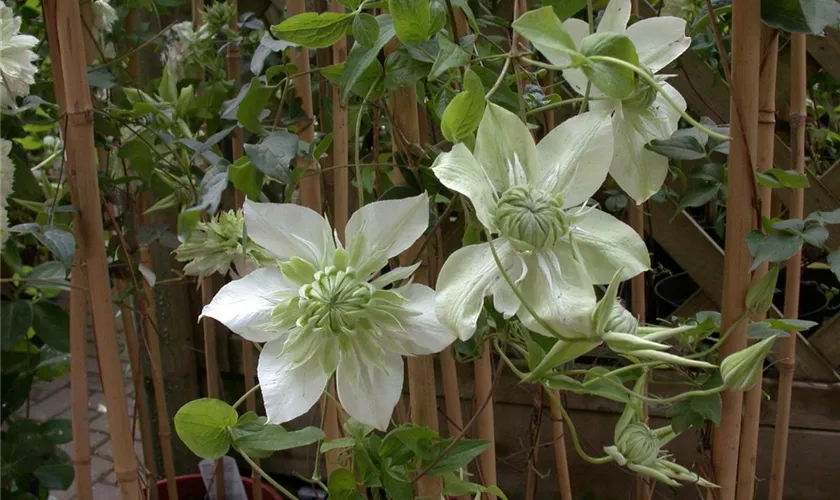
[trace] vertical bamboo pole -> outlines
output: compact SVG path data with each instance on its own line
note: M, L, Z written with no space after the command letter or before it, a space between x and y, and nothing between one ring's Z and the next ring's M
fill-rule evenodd
M753 196L755 183L752 168L756 163L758 108L758 87L760 47L760 3L752 0L733 0L732 81L731 125L732 137L729 160L729 194L726 230L726 249L724 267L723 313L722 328L724 332L746 313L745 297L750 285L749 270L752 260L744 238L747 233L756 227ZM720 490L709 493L709 498L731 500L735 498L740 440L741 414L743 406L743 393L727 390L722 394L723 404L721 425L714 431L712 457L716 483L721 486ZM719 350L721 359L746 346L746 323L742 323L730 335Z
M554 441L555 457L556 468L558 479L561 500L573 500L567 456L564 437L564 426L561 411L552 398L551 403L552 433ZM554 391L557 400L560 400L561 395L559 390Z
M155 484L157 475L156 470L154 445L152 439L153 434L150 414L148 404L148 397L145 385L143 381L142 364L142 354L138 337L134 322L134 314L131 308L125 304L121 304L120 309L132 373L132 380L135 392L135 405L137 413L137 418L140 422L141 441L144 457L144 465L147 470L147 484ZM128 289L124 279L117 279L114 284L118 296L123 296ZM157 497L157 488L149 488L151 497Z
M78 251L75 257L71 276L70 309L70 362L72 407L71 411L73 443L73 462L75 478L76 493L79 500L92 500L91 453L88 418L88 391L87 382L86 343L88 320L88 307L86 296L87 281L85 277L85 271Z
M294 93L301 101L301 109L306 116L304 120L297 122L298 136L303 140L311 143L314 139L314 119L311 87L309 53L308 49L302 47L293 52L291 59L299 74L293 79ZM307 175L302 178L299 186L301 203L322 214L322 200L320 186L320 179L318 175ZM305 0L287 0L288 13L289 17L306 12ZM317 169L317 165L303 158L298 157L295 164L297 168Z
M778 31L762 24L761 31L761 57L759 95L757 169L763 172L773 167L773 157L775 137L775 116L776 72L778 53ZM758 449L759 425L762 395L762 380L760 376L754 387L744 395L744 411L742 419L741 442L738 465L737 499L754 499L756 459ZM770 217L772 191L769 187L762 185L759 190L762 217ZM754 273L752 283L756 283L768 273L768 263L763 263ZM762 314L752 319L760 322L767 314Z
M780 373L775 428L773 458L771 473L769 499L779 500L783 498L790 418L790 411L795 363L796 335L792 332L788 337L781 339L781 355L776 367ZM806 35L793 33L791 37L791 100L790 107L791 139L791 160L793 169L800 173L805 173L805 124L807 116L806 100L807 68ZM786 318L797 318L799 314L800 270L802 256L800 250L788 260L786 271L786 283L784 313ZM804 189L799 188L791 190L790 211L790 218L803 218Z
M178 498L175 467L171 440L172 436L166 401L166 390L164 385L159 333L157 323L155 292L152 286L144 278L143 283L145 302L141 310L145 309L144 314L144 331L149 352L155 401L158 417L158 433L164 471L169 498ZM140 250L140 262L150 269L155 268L148 247L143 246Z
M205 316L202 320L202 326L204 337L204 350L207 393L208 397L220 399L221 395L220 386L220 376L218 368L217 332L215 320ZM224 498L225 494L224 465L223 458L219 458L214 464L213 485L216 497L220 500ZM215 293L214 281L212 277L206 277L201 284L202 305L206 305L211 302ZM147 296L152 303L153 291L150 287L146 287L148 291ZM248 372L245 372L245 378L248 379ZM243 349L243 361L245 356L245 349ZM147 328L147 332L156 327ZM157 385L154 391L158 392Z
M103 229L93 133L93 112L88 83L84 36L78 1L61 1L49 0L44 4L53 15L47 32L54 37L49 41L60 56L53 61L55 88L62 106L63 124L65 128L66 160L73 204L79 209L74 216L76 237L80 247L78 251L79 261L86 270L89 298L95 327L97 351L108 412L108 418L117 482L124 500L139 500L140 492L124 386L122 377L105 248L102 242Z
M490 447L479 456L478 461L481 472L481 476L485 486L497 485L495 441L495 420L494 403L492 393L493 388L492 377L492 350L487 344L481 356L474 361L475 377L475 403L478 408L487 398L489 401L478 417L478 438L491 441ZM489 499L494 500L495 496L488 495Z
M191 0L191 13L194 26L197 28L200 26L203 20L203 12L205 4L203 0Z
M531 430L530 443L532 449L528 456L526 463L527 470L526 475L526 500L534 500L537 488L537 475L536 464L538 460L540 447L539 444L543 413L543 395L544 387L538 384L535 396L535 409L537 413L537 417Z

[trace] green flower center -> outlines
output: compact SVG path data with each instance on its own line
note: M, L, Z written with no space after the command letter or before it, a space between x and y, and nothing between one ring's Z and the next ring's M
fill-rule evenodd
M357 279L354 268L342 270L330 265L325 269L315 273L313 282L300 288L298 306L302 314L297 321L298 326L314 326L322 330L336 334L348 333L356 329L360 320L364 319L365 314L377 290L371 283Z
M634 92L629 98L622 100L622 105L624 107L637 112L643 112L648 110L655 100L657 96L657 90L646 81L646 80L639 78L637 82L636 90ZM647 68L644 70L653 78L653 73Z
M635 422L628 425L620 437L616 445L620 453L626 458L629 463L640 465L648 465L654 462L658 458L660 450L660 445L659 440L653 430L645 424L641 422Z
M554 246L567 232L567 225L564 212L562 208L562 198L552 196L542 191L526 186L514 186L505 191L502 195L495 209L495 219L502 236L523 243L530 249L542 249Z

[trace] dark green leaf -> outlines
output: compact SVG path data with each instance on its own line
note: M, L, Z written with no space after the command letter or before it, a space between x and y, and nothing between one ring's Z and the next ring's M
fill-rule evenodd
M453 472L468 465L472 460L484 451L490 446L491 442L482 440L463 439L457 442L448 453L433 467L429 471L429 475L440 475L449 472Z
M840 250L834 250L827 255L827 262L831 269L835 274L838 280L840 280Z
M261 143L255 145L247 143L244 148L253 165L268 177L278 180L283 183L289 183L289 168L292 161L297 155L299 141L297 136L285 130L278 130L263 139Z
M74 478L74 469L67 454L59 449L56 454L51 457L43 464L34 470L33 474L39 481L41 487L50 490L65 490L72 485Z
M779 330L788 331L804 331L812 328L819 324L815 322L806 320L784 318L780 319L772 318L764 320L772 327Z
M239 161L228 168L228 176L230 181L236 189L242 192L248 199L255 200L259 199L264 178L264 174L255 167L246 157L244 162Z
M756 322L753 322L748 325L747 334L748 339L757 340L762 340L771 337L785 337L789 335L785 330L774 327L774 325L767 321L760 321Z
M828 26L840 24L840 4L835 0L761 0L761 15L764 22L771 27L790 32L814 34L819 34Z
M360 13L355 18L353 22L353 35L356 41L365 47L370 48L374 46L379 36L379 23L375 17L366 13Z
M756 177L759 183L774 188L788 187L789 188L805 188L809 187L809 182L806 175L792 170L788 170L773 168L763 172L756 172Z
M343 105L347 104L350 91L362 77L377 57L382 48L394 37L395 33L394 25L390 14L384 14L376 17L380 26L379 35L373 47L367 48L356 42L348 55L345 68L348 68L342 74L340 83L341 91L341 101Z
M287 19L278 25L270 27L272 34L279 39L289 41L308 48L323 48L330 47L350 30L355 16L351 13L325 12L321 14L309 12L300 14Z
M465 65L470 59L470 54L465 51L458 45L454 43L447 37L443 35L438 35L437 40L439 49L433 65L428 75L429 79L435 79L451 69Z
M801 235L805 242L817 248L822 248L829 236L829 232L828 229L821 225L817 224L811 224L805 228Z
M39 338L52 348L58 351L65 352L69 352L70 348L69 343L69 316L66 310L59 305L53 302L45 300L41 300L32 304L33 310L33 314L32 327Z
M61 262L68 272L72 266L75 249L75 238L73 234L62 229L52 226L42 226L37 223L27 223L11 227L8 231L21 234L30 234L35 237L38 241L53 253Z
M176 432L181 440L199 457L210 459L216 459L226 454L229 448L231 439L227 430L227 426L233 426L237 423L238 417L236 410L226 403L216 399L204 398L189 402L178 410L174 418Z
M453 143L460 142L473 134L477 128L484 113L485 105L484 87L481 80L477 74L471 70L466 70L464 78L464 89L449 104L443 114L441 122L441 131L445 138Z
M394 500L413 500L415 499L413 488L409 482L396 479L389 474L387 473L381 475L382 483L389 499Z
M8 350L14 347L22 340L26 338L27 332L31 325L33 320L33 311L30 301L21 299L13 301L0 301L0 344L4 350Z
M250 70L255 75L260 75L262 72L266 58L273 52L281 52L287 48L296 46L296 44L281 40L276 40L270 35L266 33L261 40L260 44L255 50L250 62Z
M576 14L586 7L586 0L546 0L543 5L548 5L552 7L556 16L562 21L564 21Z
M705 419L711 421L716 425L720 424L722 408L722 399L719 393L709 395L694 397L690 399L691 409Z
M356 479L353 472L345 468L337 468L329 475L327 483L329 495L330 499L344 500L348 495L356 491Z
M697 207L705 205L716 197L721 185L717 182L702 181L694 183L691 187L681 198L679 203L678 210L681 210L687 207Z
M836 224L840 223L840 208L831 212L817 211L810 214L806 217L805 221L813 221L817 222L821 224Z
M631 69L607 62L589 61L582 66L583 71L591 82L595 86L608 96L617 99L629 98L634 92L636 88L636 74ZM638 57L635 47L630 39L623 35L611 32L595 33L584 38L581 42L579 50L585 56L605 56L622 60L635 66L639 64Z
M513 22L512 27L535 46L546 58L554 64L559 64L568 61L570 57L579 57L575 43L561 21L555 14L551 6L526 12Z
M668 139L656 139L650 142L646 147L655 152L673 159L684 160L695 160L703 158L706 156L703 146L695 137L689 136L681 136L679 137L672 137Z
M691 401L684 400L671 407L668 412L668 416L671 417L671 424L674 431L678 434L690 428L702 429L705 422L703 416L692 409Z
M385 62L385 75L384 84L387 89L392 90L414 85L420 80L428 75L431 67L430 64L413 58L403 47L399 47L393 53L389 54Z
M68 443L72 441L72 421L68 419L51 419L40 424L40 430L46 438L50 440L57 445Z
M800 249L803 241L802 237L799 233L795 233L790 231L774 231L767 235L763 235L754 230L753 232L747 235L747 241L754 258L750 271L755 270L761 263L766 262L774 263L786 260Z
M274 87L264 87L256 76L249 84L247 92L239 105L236 116L238 121L242 124L244 128L253 133L261 133L262 129L261 120L263 111L274 92Z
M430 33L432 26L432 18L431 5L429 0L388 0L388 9L393 19L395 31L400 41L409 44L419 44L429 39Z
M300 430L292 431L286 431L282 426L269 424L262 427L259 431L249 433L234 440L234 445L238 447L246 447L250 449L265 451L277 451L301 447L311 444L323 439L324 434L321 429L314 427L308 427Z

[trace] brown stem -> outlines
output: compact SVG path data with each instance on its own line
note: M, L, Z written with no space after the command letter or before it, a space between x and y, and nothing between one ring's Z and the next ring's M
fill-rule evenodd
M760 44L760 3L747 0L734 0L733 5L733 43L731 129L733 135L729 159L729 197L727 213L722 320L722 327L725 331L746 313L745 297L750 285L750 267L752 259L744 238L756 225L752 194L755 190L754 174L751 166L756 163L751 154L757 150L758 97ZM727 390L722 395L723 405L721 424L713 434L713 463L715 471L715 482L722 488L714 493L709 493L710 497L731 500L735 498L736 489L743 393ZM720 348L721 359L746 346L746 322L740 322Z
M783 496L790 420L791 402L796 350L796 336L792 333L781 340L780 360L777 365L779 373L779 382L773 456L770 483L770 500L781 500ZM797 172L804 173L805 167L804 151L805 147L805 124L807 116L806 100L807 66L806 40L804 34L791 34L791 105L790 113L791 135L791 158L792 166ZM800 267L802 255L800 250L788 260L786 271L786 283L784 313L786 318L795 318L799 316ZM804 189L791 189L791 197L789 205L791 218L801 218L803 213Z
M106 251L102 241L103 228L94 142L93 111L86 69L85 46L79 2L47 0L43 6L52 13L48 29L49 45L58 57L53 59L54 84L65 126L66 161L72 201L79 211L74 215L74 227L78 244L79 261L86 270L98 357L107 407L116 476L122 499L139 500L140 492L119 353L113 309Z
M715 40L720 57L722 66L727 83L732 82L728 54L724 45L718 23L717 17L713 10L712 0L705 0L706 5L708 12L710 24L712 28Z

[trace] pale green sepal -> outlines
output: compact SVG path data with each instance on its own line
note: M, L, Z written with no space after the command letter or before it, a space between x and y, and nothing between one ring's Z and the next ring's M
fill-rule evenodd
M753 314L764 314L772 304L773 297L776 290L776 285L779 272L779 266L775 265L754 285L750 288L746 295L746 306L749 312Z
M655 350L667 350L669 346L661 343L653 342L632 334L615 332L605 332L601 337L613 351L620 353L628 353L633 354L634 351L650 349Z
M534 369L523 378L523 382L531 382L539 380L556 368L567 362L580 356L594 349L600 345L601 341L589 341L567 342L559 339Z
M315 273L316 271L313 265L307 260L298 257L294 257L287 262L283 262L279 264L280 269L285 277L297 285L302 286L311 283L314 279Z
M641 327L637 332L643 339L654 341L662 341L667 340L675 336L693 329L697 326L693 325L683 325L683 326L671 328L655 327L646 327L643 331Z
M728 390L747 391L756 383L763 370L763 362L775 342L776 337L769 337L763 340L730 355L721 362L720 371L724 385Z
M715 365L702 361L684 358L676 355L654 350L642 350L632 352L632 355L639 358L657 361L683 366L711 369L715 368Z
M474 151L474 157L490 179L497 193L502 193L512 186L528 184L529 180L535 183L539 178L539 165L535 142L529 130L517 115L493 103L488 103L478 129Z
M655 468L643 465L628 463L628 468L642 475L650 477L671 486L680 486L680 483L674 480L663 472Z
M610 282L602 298L598 303L593 313L593 322L596 332L605 332L607 324L613 313L613 309L617 302L618 287L622 280L621 276L623 268L619 268Z
M405 267L399 267L371 281L371 284L377 288L383 288L396 282L404 280L412 277L414 272L419 268L422 263L419 262L413 265Z

